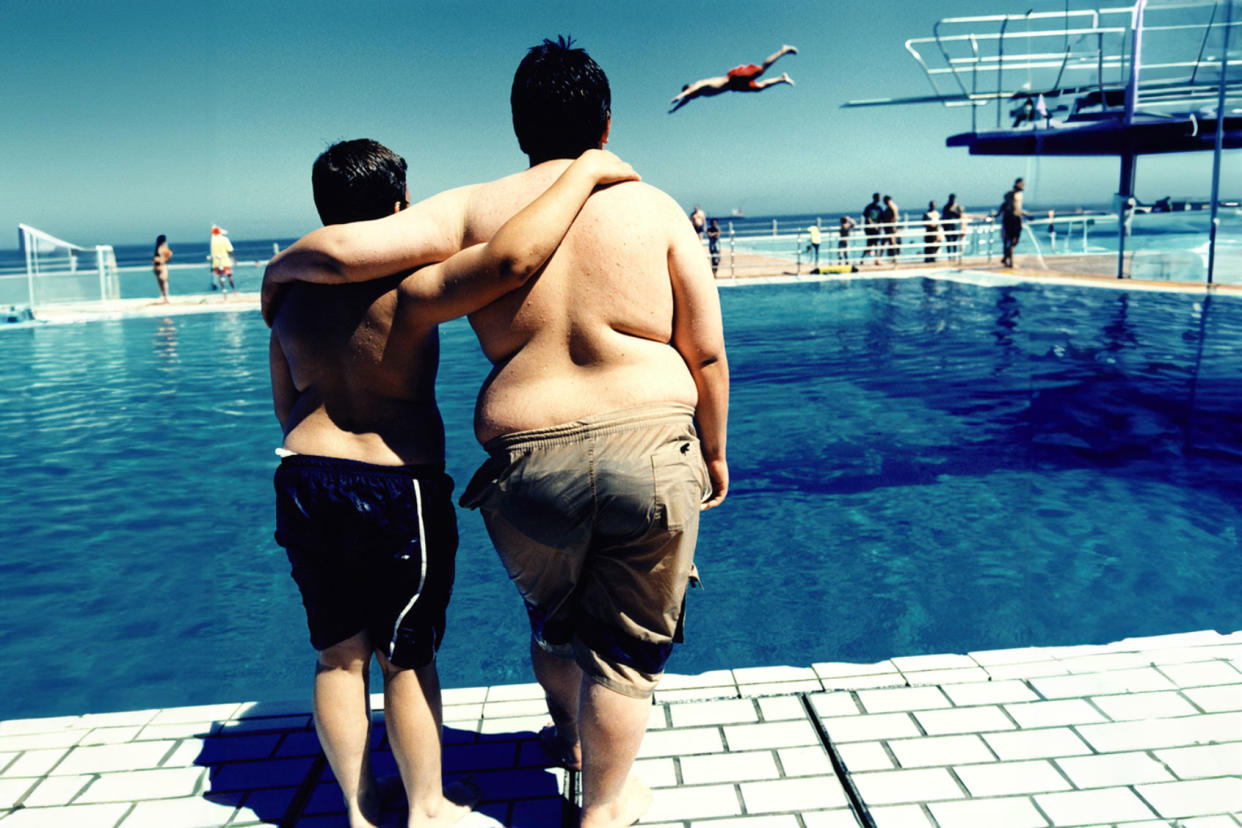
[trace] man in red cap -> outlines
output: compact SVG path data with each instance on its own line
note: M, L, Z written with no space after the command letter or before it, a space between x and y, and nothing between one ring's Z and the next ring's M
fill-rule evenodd
M229 286L236 295L237 291L232 275L233 263L233 247L227 236L227 231L214 224L211 229L210 251L212 275L212 289L224 289L224 282L227 277Z

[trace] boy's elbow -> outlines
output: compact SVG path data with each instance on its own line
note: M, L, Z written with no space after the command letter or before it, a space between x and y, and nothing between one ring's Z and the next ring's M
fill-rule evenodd
M536 255L532 252L526 252L517 254L501 256L497 262L496 268L498 277L502 282L515 288L521 286L538 272L546 259Z

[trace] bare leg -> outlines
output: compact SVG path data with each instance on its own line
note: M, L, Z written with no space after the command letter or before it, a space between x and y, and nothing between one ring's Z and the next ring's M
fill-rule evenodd
M369 736L368 671L372 649L364 631L320 652L315 675L313 702L313 717L320 743L342 791L351 828L369 828L378 822L380 806L369 758Z
M755 81L752 89L745 91L759 91L768 87L780 84L796 85L786 72L780 76L776 78L765 80Z
M797 49L790 45L783 45L781 49L771 55L765 60L761 66L761 73L765 71L777 60L786 54L797 54Z
M453 798L446 797L442 786L441 741L442 719L441 695L437 672L434 663L415 669L394 667L382 654L376 653L384 673L385 695L385 720L388 736L409 803L408 826L439 826L454 824L471 811L475 798L456 792Z
M630 774L651 715L651 700L622 695L584 678L580 698L580 728L583 746L583 804L580 828L619 828L635 823L649 808L652 796L646 784Z
M569 769L580 769L582 765L582 753L579 738L578 712L580 692L583 680L581 668L571 659L557 657L545 651L532 640L530 648L533 673L544 690L548 708L555 727L555 755Z

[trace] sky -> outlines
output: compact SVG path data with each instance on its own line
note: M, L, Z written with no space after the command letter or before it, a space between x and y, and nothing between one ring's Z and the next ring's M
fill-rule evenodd
M409 160L412 197L507 174L527 165L512 134L508 97L513 71L528 47L547 37L568 33L600 63L611 81L613 122L609 147L689 210L698 203L712 216L739 209L748 215L859 210L876 189L911 207L956 191L966 205L994 205L1015 176L1028 177L1028 204L1104 203L1116 189L1116 159L982 158L943 144L946 136L969 129L969 114L937 105L842 109L846 100L928 94L928 81L902 45L907 38L928 36L939 17L1064 7L1064 0L870 0L866 3L795 0L767 3L643 0L591 3L544 0L388 0L215 0L209 4L182 0L0 0L0 248L15 247L19 221L79 244L137 244L163 233L171 240L204 239L215 222L236 238L297 237L318 225L309 190L313 158L334 141L368 136L389 146ZM797 86L698 99L669 116L668 101L685 83L764 58L786 42L799 47L770 72L788 71ZM1138 197L1205 196L1210 192L1210 153L1140 159ZM1223 182L1242 181L1242 151L1227 153Z

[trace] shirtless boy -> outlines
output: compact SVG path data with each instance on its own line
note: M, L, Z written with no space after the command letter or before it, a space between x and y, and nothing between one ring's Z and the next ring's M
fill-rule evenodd
M624 183L592 197L539 278L470 315L471 324L494 368L480 393L475 414L475 433L491 455L462 498L481 509L497 550L527 606L532 628L531 658L555 724L546 736L568 766L583 765L583 828L630 825L646 810L652 795L630 772L650 714L650 699L679 631L700 509L719 505L727 493L726 433L728 374L717 291L698 239L675 201L644 183ZM515 131L531 168L495 181L448 191L385 220L317 230L272 260L265 278L265 292L291 277L331 282L374 278L491 237L502 222L586 148L604 146L610 127L608 79L586 53L562 40L532 48L516 72L511 98Z
M468 248L445 261L405 275L337 288L298 284L287 290L273 324L270 355L275 411L284 431L283 459L275 475L278 542L285 547L306 608L312 644L318 651L312 710L319 738L344 795L351 827L373 826L382 806L369 761L368 667L373 652L383 670L386 729L409 801L408 826L446 825L458 821L471 807L443 796L440 760L441 696L434 658L444 632L445 612L453 580L457 533L451 498L452 481L444 474L444 433L433 390L438 361L438 323L464 314L523 284L543 266L596 185L637 178L630 168L611 154L595 150L562 167L561 174L537 199L497 230L490 243ZM317 207L326 225L392 214L407 203L404 160L372 141L335 144L316 161L312 177Z

